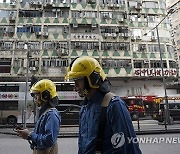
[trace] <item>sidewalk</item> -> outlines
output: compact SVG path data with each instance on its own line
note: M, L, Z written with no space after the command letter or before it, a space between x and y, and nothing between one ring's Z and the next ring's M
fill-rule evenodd
M63 125L60 129L60 132L58 137L77 137L78 135L79 127L71 127L73 126L69 127L65 127ZM0 130L0 134L3 134L16 135L16 132L13 131L13 128L9 128L5 127L7 128L3 127L3 129L1 126ZM34 129L32 128L27 128L31 131Z

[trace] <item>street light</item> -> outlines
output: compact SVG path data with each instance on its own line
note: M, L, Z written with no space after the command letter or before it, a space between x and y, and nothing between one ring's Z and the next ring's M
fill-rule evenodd
M167 124L170 124L170 119L169 110L168 99L166 87L164 72L164 68L163 64L162 53L160 42L158 27L164 20L168 15L174 12L174 9L171 9L163 19L153 28L143 35L145 36L150 32L154 30L156 30L158 43L158 46L160 54L160 58L161 66L162 74L163 82L164 92L165 98L164 96L165 102L165 128L167 131Z
M28 78L29 64L29 55L30 53L29 52L30 44L25 43L24 46L25 51L27 51L26 57L27 55L26 59L27 57L26 70L26 83L25 98L24 111L23 126L25 129L26 125L26 121L27 107L27 101L28 87Z

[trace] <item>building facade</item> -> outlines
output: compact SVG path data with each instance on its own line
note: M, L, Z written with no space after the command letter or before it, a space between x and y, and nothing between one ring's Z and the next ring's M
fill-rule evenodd
M113 91L121 96L143 95L154 94L164 96L162 77L164 73L166 80L172 80L177 77L177 66L174 54L174 48L172 44L170 32L170 24L167 18L158 26L159 35L152 29L167 15L165 0L150 0L152 1L140 0L0 0L0 78L2 81L7 80L25 80L26 71L28 68L29 76L35 75L40 78L49 78L55 81L62 81L66 72L67 67L72 60L78 56L88 55L94 57L99 61L108 77L112 81ZM158 44L158 37L160 40L160 48ZM162 61L161 60L159 47L161 50ZM176 93L172 90L169 90L169 93ZM161 67L161 62L164 68ZM27 60L29 63L27 66Z
M177 54L175 58L177 59L177 60L180 67L180 60L179 62L180 58L180 33L179 35L180 31L179 29L180 27L180 16L179 18L180 14L180 1L178 0L170 0L168 4L169 4L168 7L169 10L172 9L175 11L171 14L170 15L170 19L172 26L172 34L174 42L176 53Z

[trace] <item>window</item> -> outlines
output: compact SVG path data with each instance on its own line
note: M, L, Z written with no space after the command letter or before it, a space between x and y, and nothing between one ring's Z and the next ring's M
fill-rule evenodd
M43 49L53 49L52 46L52 42L43 42Z
M43 59L42 62L42 66L45 67L62 67L66 66L67 68L68 64L68 59Z
M143 52L144 52L148 49L146 49L146 44L139 44L138 47L138 51Z
M134 61L134 68L143 68L143 61Z
M40 48L40 42L30 42L31 51L32 50L39 50Z
M13 50L13 42L7 42L9 41L1 43L1 48L6 50L10 49L8 50Z
M167 45L167 51L170 53L174 53L174 49L173 46Z
M4 85L0 85L0 91L3 92L19 92L19 86L17 85L12 85L2 84Z
M150 65L152 69L153 68L161 68L161 61L151 61ZM163 68L167 68L167 64L166 61L163 60Z
M37 60L30 60L29 68L30 67L38 67L39 65L39 61Z
M0 73L10 73L11 71L11 59L0 59Z
M37 32L41 32L41 26L29 25L23 25L25 26L21 26L17 27L17 33L22 33L31 32L32 33Z
M42 11L38 10L32 10L34 11L30 10L19 10L19 17L42 17Z
M57 83L56 86L56 90L59 91L74 91L75 89L74 88L74 84L72 83L60 83L62 84Z
M24 49L24 42L16 42L15 47L17 49Z
M0 101L1 106L0 104L1 109L0 107L0 109L3 110L18 110L18 101Z
M150 44L148 45L149 51L150 52L159 52L160 53L158 44ZM165 47L162 43L161 46L161 52L165 52Z
M177 66L176 62L172 61L169 61L169 67L172 68L177 68Z
M108 60L103 60L102 63L103 67L110 68L127 68L131 67L130 62L131 64L131 60L122 60L110 59Z
M142 6L146 8L159 8L158 3L159 2L150 2L146 1L148 2L143 2Z

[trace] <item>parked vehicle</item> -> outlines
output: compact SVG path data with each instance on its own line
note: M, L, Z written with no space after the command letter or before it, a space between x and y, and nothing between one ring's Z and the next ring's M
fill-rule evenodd
M10 124L21 123L25 122L23 120L25 112L25 102L26 86L26 82L0 82L0 124ZM82 99L74 89L74 82L55 82L60 104L64 103L69 104L77 104L77 105L81 103ZM27 104L26 115L26 121L30 115L31 117L32 111L33 109L34 111L34 106L33 99L30 94L29 91L30 82L28 82ZM36 112L35 114L32 116L36 116Z
M81 106L73 104L58 104L60 105L56 106L57 110L59 110L61 115L61 121L62 119L61 124L64 125L79 125L79 114Z
M145 115L145 111L143 103L143 100L141 98L131 97L122 97L122 100L128 105L128 109L130 113L132 120L138 120L139 117L144 117Z
M180 102L170 102L168 103L169 107L169 111L170 121L172 123L175 121L180 121ZM157 119L159 122L163 122L165 118L165 114L166 104L164 103L160 103L159 106L159 115L158 113Z
M18 116L19 115L18 108L18 101L0 101L0 123L4 123L2 124L6 123L11 125L14 124L18 123L17 122Z

